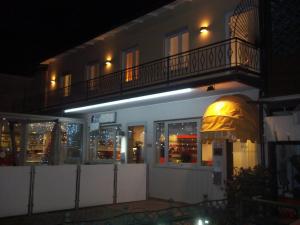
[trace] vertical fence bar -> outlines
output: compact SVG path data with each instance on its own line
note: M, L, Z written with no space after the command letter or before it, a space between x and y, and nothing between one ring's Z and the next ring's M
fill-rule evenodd
M80 186L81 170L81 165L79 164L77 165L76 176L76 185L75 200L75 209L79 209L80 195Z
M113 204L116 204L117 202L117 193L118 183L117 185L118 181L117 183L118 173L118 166L115 162L114 167L114 173L113 188Z
M32 215L33 209L34 194L34 190L35 174L35 166L31 166L30 169L30 175L29 190L28 207L28 214L29 216Z

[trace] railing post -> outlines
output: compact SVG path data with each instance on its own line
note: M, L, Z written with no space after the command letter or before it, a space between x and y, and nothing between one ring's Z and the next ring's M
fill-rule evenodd
M170 76L170 57L171 56L167 57L167 81L169 84Z
M123 90L123 71L120 71L120 92L124 91ZM126 70L125 69L125 71L126 71Z
M34 190L35 174L35 166L31 166L30 169L30 174L29 189L28 206L28 214L29 216L32 215L33 209L34 194Z
M234 39L235 43L235 58L236 68L238 65L238 59L237 54L238 56L237 45L237 38Z
M113 188L113 204L116 204L117 202L117 191L118 183L117 185L118 170L118 166L115 162L114 167L114 173Z

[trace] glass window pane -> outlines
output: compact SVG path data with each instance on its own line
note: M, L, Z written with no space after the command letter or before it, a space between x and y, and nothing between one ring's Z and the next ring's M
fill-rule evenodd
M127 53L126 54L126 60L125 64L126 74L125 80L127 81L131 81L133 77L132 78L132 73L133 73L132 69L129 69L133 67L133 52L129 52Z
M129 126L128 129L128 163L143 163L144 161L144 151L143 153L144 147L144 137L145 135L144 126Z
M54 128L55 122L42 122L40 123L32 123L28 124L28 135L27 137L28 139L26 157L26 162L28 163L32 163L47 164L53 160L49 158L51 158L51 152L53 151L54 145L54 140L52 140L53 137L52 132Z
M165 162L165 124L162 122L158 123L155 123L156 135L156 149L157 163L164 164Z
M64 91L63 92L63 96L66 97L70 95L71 87L71 74L66 74L68 75L63 76L63 87Z
M206 144L202 144L202 165L207 166L212 166L213 160L213 151L212 144L208 144L204 143Z
M190 33L186 32L182 34L182 47L181 52L184 52L189 50L189 34Z
M252 143L251 141L247 140L247 142L242 143L244 142L237 141L233 143L233 167L236 168L247 168L251 167L252 168L258 164L258 160L259 156L258 151L258 147L257 143Z
M76 163L80 162L81 157L82 135L82 124L72 123L62 123L61 126L61 136L62 134L61 141L61 149L64 156L64 161L67 162L72 163Z
M101 159L109 160L113 160L115 154L115 159L119 161L121 158L120 149L121 151L121 145L120 141L116 140L116 133L117 127L113 126L115 127L100 127L99 138L97 149L97 153L96 158ZM116 144L116 153L114 153L115 146Z
M178 36L174 36L174 37L169 38L169 55L174 55L179 53L179 40Z
M169 162L178 163L196 163L197 161L197 123L195 122L184 122L180 123L173 123L168 125L169 145L168 155L169 157Z

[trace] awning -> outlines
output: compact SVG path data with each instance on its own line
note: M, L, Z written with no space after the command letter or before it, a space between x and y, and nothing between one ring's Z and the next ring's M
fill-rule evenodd
M218 99L209 106L208 107L205 112L202 121L201 138L202 142L206 142L210 143L213 141L220 141L224 140L235 141L239 139L241 142L245 142L250 139L253 142L258 142L259 135L259 131L258 110L255 104L248 103L252 100L246 96L240 95L232 95L230 96L224 96Z

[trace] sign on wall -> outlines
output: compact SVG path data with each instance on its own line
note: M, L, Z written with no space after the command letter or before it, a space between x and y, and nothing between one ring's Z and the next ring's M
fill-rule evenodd
M93 114L91 117L91 124L96 123L115 123L116 121L116 112L106 112L108 113L103 113Z

